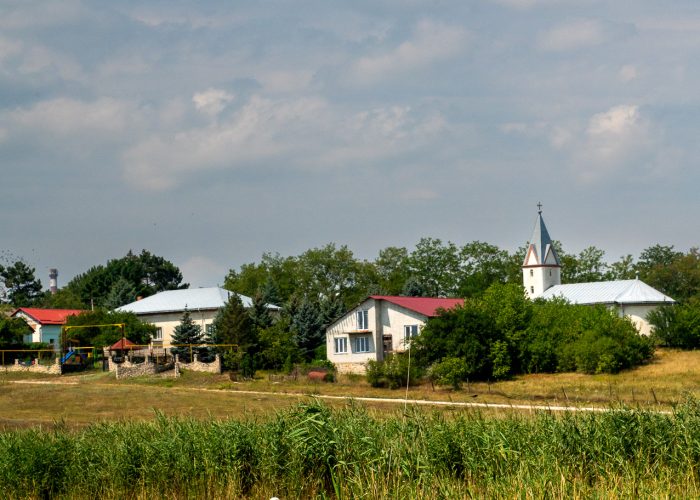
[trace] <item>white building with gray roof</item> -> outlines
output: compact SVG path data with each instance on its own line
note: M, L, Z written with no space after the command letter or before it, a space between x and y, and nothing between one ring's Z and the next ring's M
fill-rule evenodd
M620 314L630 318L641 334L647 335L651 333L651 326L647 320L648 313L661 306L674 304L675 300L638 279L568 284L561 284L561 263L555 250L539 209L538 216L523 264L523 282L526 292L531 299L540 298L546 299L561 298L573 304L593 305L600 304L617 309Z
M154 343L161 343L166 346L170 344L175 327L179 325L185 311L189 311L194 322L200 325L203 331L208 332L220 308L224 306L234 292L218 287L171 290L160 292L156 294L120 307L115 310L131 312L137 315L141 321L155 325L157 333L153 339ZM252 299L244 295L238 294L245 308L251 307ZM269 304L267 306L271 312L278 312L281 308L275 305Z

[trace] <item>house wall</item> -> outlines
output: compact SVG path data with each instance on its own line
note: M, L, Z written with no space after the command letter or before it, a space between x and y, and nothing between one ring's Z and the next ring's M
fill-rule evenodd
M386 301L367 299L327 328L326 333L327 358L335 364L340 373L364 373L366 364L370 360L383 360L383 337L391 335L391 343L393 352L403 352L406 348L404 340L404 325L418 325L419 333L426 320L425 316ZM370 338L370 352L364 353L355 351L355 338L362 336ZM358 330L356 314L361 310L368 310L368 325L372 328L368 330ZM348 343L348 353L335 353L335 338L346 338Z
M154 314L143 314L137 315L141 321L152 324L162 329L162 341L164 345L171 344L174 330L180 323L183 317L184 311L176 312ZM193 310L189 311L193 322L201 327L203 332L206 332L206 326L214 322L218 309L215 310Z
M653 329L652 325L646 319L648 314L659 306L648 304L640 304L638 305L624 305L619 307L620 314L628 316L636 326L640 334L647 336L651 334Z

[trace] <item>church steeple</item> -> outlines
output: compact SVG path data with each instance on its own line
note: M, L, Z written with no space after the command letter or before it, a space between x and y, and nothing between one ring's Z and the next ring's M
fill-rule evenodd
M553 245L542 216L541 203L538 203L538 214L523 264L523 283L530 299L537 297L550 287L561 283L561 263Z

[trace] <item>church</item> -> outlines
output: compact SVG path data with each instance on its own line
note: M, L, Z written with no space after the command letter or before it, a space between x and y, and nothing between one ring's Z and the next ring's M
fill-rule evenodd
M616 309L620 315L629 317L642 335L650 335L652 328L647 319L648 313L661 306L676 303L673 299L638 279L566 284L561 284L561 264L542 217L541 205L538 205L538 215L523 264L523 282L527 295L532 299L541 298L545 299L562 298L573 304L595 305L600 304Z

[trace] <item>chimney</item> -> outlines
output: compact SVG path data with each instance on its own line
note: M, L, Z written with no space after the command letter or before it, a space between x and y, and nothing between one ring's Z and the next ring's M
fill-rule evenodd
M58 272L56 268L52 268L50 269L49 270L49 290L51 294L55 294L58 290L57 283Z

